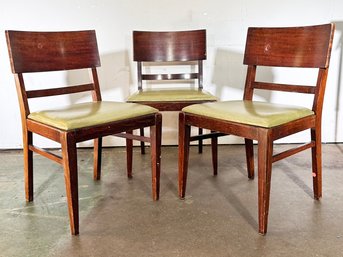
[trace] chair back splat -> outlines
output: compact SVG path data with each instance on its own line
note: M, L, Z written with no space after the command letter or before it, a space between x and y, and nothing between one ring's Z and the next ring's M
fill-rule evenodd
M139 88L142 89L142 80L157 80L198 79L199 88L202 89L203 83L202 68L203 62L206 58L206 30L194 30L196 31L166 32L150 32L134 31L133 34L134 54L133 59L137 62L138 82ZM143 62L190 62L192 61L196 61L198 65L197 71L193 73L163 74L143 74L142 66Z

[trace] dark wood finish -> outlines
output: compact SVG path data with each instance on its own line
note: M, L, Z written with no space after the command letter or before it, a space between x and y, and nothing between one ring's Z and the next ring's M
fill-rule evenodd
M79 233L79 217L78 194L78 185L77 162L77 155L76 142L72 131L72 133L65 132L61 132L61 146L63 162L64 174L66 188L66 192L68 204L68 209L70 224L71 234L75 235Z
M254 179L254 159L253 140L245 138L245 142L246 158L247 165L248 177L250 179ZM217 161L215 160L214 160L215 162Z
M182 80L195 79L199 78L198 73L188 73L186 74L142 74L142 80Z
M310 26L286 28L287 32L285 34L285 28L249 28L248 32L243 64L247 65L289 67L325 68L329 66L328 49L331 42L331 30L326 26L319 25L317 26Z
M259 82L254 82L253 87L256 89L274 90L277 91L289 91L301 93L314 94L317 87L313 86L293 85L287 84L280 84L276 83L274 84ZM289 89L292 88L292 90Z
M160 184L160 170L161 148L161 137L162 129L161 131L162 123L162 116L159 112L156 116L155 123L156 125L150 127L150 134L151 142L150 140L152 155L151 153L152 169L152 186L153 190L152 191L153 195L152 196L154 200L158 200L159 198Z
M144 82L149 81L155 81L162 80L166 81L179 80L193 81L197 79L199 91L203 89L203 60L206 60L206 30L202 29L202 30L157 32L147 31L133 31L133 58L137 63L138 90L143 90ZM195 66L196 72L179 73L151 74L144 71L145 64L150 65L161 65L165 66L170 64L172 65L179 64L184 65L186 64ZM162 101L158 102L154 101L139 102L139 103L151 106L161 111L180 111L188 105L200 103L209 101L185 101ZM199 153L202 153L202 139L199 139ZM145 154L144 146L144 142L141 142L141 153ZM144 136L144 131L140 130L141 135ZM203 131L199 129L200 135Z
M85 84L83 85L73 86L67 87L63 87L48 89L38 90L34 90L26 91L27 97L28 98L42 97L49 96L60 95L67 94L78 93L93 90L93 84Z
M190 127L187 123L185 115L183 112L179 112L179 142L178 146L179 152L178 173L179 171L178 177L179 177L178 181L179 187L179 194L180 198L184 198L185 196L186 187L187 175L188 166L189 154L190 132Z
M33 141L33 136L32 132L23 129L23 134L22 132L23 140L23 147L24 167L24 173L25 187L25 191L26 201L31 202L29 201L33 201L33 151L30 150L30 145L32 145Z
M102 138L100 137L94 139L94 144L93 167L93 179L96 180L100 180L101 176L101 164L102 158L101 160L102 144ZM128 164L129 166L129 163Z
M78 187L77 156L76 143L94 138L94 179L99 180L101 176L101 161L102 137L127 132L119 135L127 138L128 177L132 177L132 140L141 140L151 143L152 175L152 191L153 199L157 200L159 196L161 128L161 115L157 113L118 121L70 130L63 130L32 120L28 117L30 113L28 98L33 98L75 93L88 91L92 96L93 101L102 101L96 67L100 67L100 60L97 45L95 30L87 31L61 32L40 32L6 31L6 36L12 70L14 74L18 96L21 114L23 137L24 167L26 200L33 201L33 151L63 165L71 232L74 236L79 233ZM67 87L27 90L24 81L24 74L30 72L40 72L65 70L90 69L90 83L79 85L68 85ZM62 156L58 156L34 145L32 138L33 133L40 135L61 144ZM132 136L131 131L149 126L153 133L148 137Z
M194 30L192 31L177 31L179 32L171 31L156 32L148 31L133 31L134 56L133 57L134 61L140 62L144 61L145 62L187 61L206 60L206 30Z
M68 32L57 32L59 33L43 32L13 31L7 33L7 42L11 44L9 51L11 58L12 73L19 73L36 72L62 70L67 70L94 67L100 67L100 61L95 33L95 31L79 31L71 34ZM48 57L49 61L41 61ZM55 45L57 41L60 45ZM65 60L74 60L68 62Z
M301 93L314 94L313 107L312 105L313 115L268 128L261 127L240 123L181 112L179 118L179 195L181 199L185 197L189 150L189 133L191 125L227 134L231 134L245 138L248 178L254 178L254 161L253 140L258 141L258 210L259 232L264 235L267 231L272 167L272 163L310 148L312 152L312 169L314 198L319 199L322 195L322 167L321 144L321 122L323 102L333 38L335 28L334 23L316 26L283 28L248 28L246 47L244 58L244 64L248 65L243 99L253 101L254 89L274 90ZM316 68L318 72L317 82L314 86L302 85L288 85L256 81L257 66L293 67L302 68ZM273 142L280 138L288 136L304 130L311 130L311 142L295 148L273 155ZM213 138L222 134L212 134Z
M171 103L172 102L150 102L146 101L148 102L138 102L141 104L147 105L155 108L159 110L159 111L179 111L183 109L185 107L189 105L195 104L209 102L207 101L194 101L180 102L176 101ZM177 110L176 109L177 107Z
M311 143L307 143L299 146L274 155L273 158L272 162L276 162L283 159L300 152L314 147L315 145L314 141L309 142Z
M44 149L37 147L38 146L29 145L29 150L33 152L35 152L58 163L62 165L63 161L63 159L59 156Z
M211 138L212 156L213 171L213 175L215 176L217 175L218 165L217 159L218 157L217 158L218 152L218 137L213 137Z
M128 178L132 178L132 168L133 150L133 144L132 131L128 131L125 133L129 136L126 137L126 142L127 160L127 174ZM125 137L125 135L120 135L121 137Z

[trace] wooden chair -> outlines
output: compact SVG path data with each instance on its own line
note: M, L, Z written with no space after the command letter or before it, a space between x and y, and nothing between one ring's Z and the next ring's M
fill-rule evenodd
M209 93L203 90L203 62L206 58L206 30L194 30L192 31L154 32L146 31L133 31L133 58L137 63L138 85L138 91L129 97L127 101L151 106L161 111L179 111L184 107L195 103L212 102L218 99ZM186 82L187 87L179 88L169 85L176 82ZM199 140L199 152L202 153L202 140ZM144 154L144 142L141 142L141 150ZM139 132L144 136L144 129ZM202 129L199 127L199 133L202 134ZM156 84L160 85L157 88Z
M280 160L307 149L312 149L312 169L314 198L319 199L322 195L322 168L321 145L321 123L324 94L328 72L330 56L334 31L334 23L316 26L280 28L248 28L244 60L244 64L248 66L243 100L200 104L184 107L179 116L179 195L181 199L185 197L189 152L190 126L195 126L238 136L245 138L248 178L254 179L253 139L258 141L258 210L259 232L264 235L267 231L271 179L272 163ZM257 66L312 68L318 69L318 75L315 85L292 85L260 81L256 80ZM284 91L314 95L312 109L297 106L254 101L253 97L254 89ZM304 130L310 130L311 138L310 142L295 148L273 155L273 141ZM218 137L214 133L212 137Z
M6 31L6 35L12 71L14 73L22 121L26 201L33 201L33 151L62 165L64 170L68 208L70 220L71 233L75 235L79 233L78 186L77 157L77 142L94 139L94 179L99 180L101 173L101 159L102 137L116 134L127 139L128 176L131 177L132 171L132 140L142 140L151 143L152 177L152 189L153 199L157 200L159 196L161 126L161 117L157 109L147 106L129 103L125 103L102 101L96 68L100 66L100 60L98 51L95 31L87 31L63 32L40 32ZM90 82L82 85L70 85L62 87L45 89L26 89L24 78L27 73L33 73L53 71L67 71L77 69L89 69ZM31 112L28 99L33 98L79 93L89 91L94 101L70 105L54 109L53 107L43 110ZM33 133L40 135L61 144L62 157L33 145ZM150 126L151 133L150 138L146 137L132 136L132 130ZM117 133L127 132L122 134Z

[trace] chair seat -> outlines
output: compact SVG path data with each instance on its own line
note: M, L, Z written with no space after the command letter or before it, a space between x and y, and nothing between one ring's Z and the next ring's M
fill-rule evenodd
M209 93L203 90L195 89L191 89L147 89L137 92L129 97L127 101L130 102L157 102L161 101L165 102L186 101L215 101L218 99Z
M239 100L241 101L228 101L211 103L197 104L188 106L182 109L183 112L193 114L229 121L251 125L268 128L276 126L314 114L314 112L308 108L277 104L262 102Z
M30 119L64 130L69 130L82 128L128 119L150 114L157 113L157 109L148 106L131 103L111 102L102 101L100 102L93 102L76 104L54 110L45 110L31 113L28 117Z

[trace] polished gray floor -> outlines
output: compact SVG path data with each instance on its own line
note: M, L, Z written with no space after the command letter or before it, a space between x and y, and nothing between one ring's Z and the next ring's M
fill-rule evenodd
M35 179L35 202L25 203L24 196L21 151L0 151L0 256L191 256L197 257L206 256L343 256L343 145L337 144L323 145L323 198L319 201L313 200L311 173L310 150L273 164L273 171L268 233L265 237L257 233L257 179L249 181L246 176L244 148L240 145L219 146L219 173L217 177L212 176L209 147L205 147L203 155L197 154L195 146L191 148L190 167L186 200L179 200L177 194L177 147L162 147L161 193L159 202L153 202L151 198L150 153L141 156L137 147L134 151L134 179L128 180L125 173L125 148L108 148L103 151L103 175L101 181L92 181L92 152L88 149L79 150L79 161L80 236L70 236L65 193L63 172L60 166L40 156L34 157ZM288 147L287 145L277 145L275 151Z

